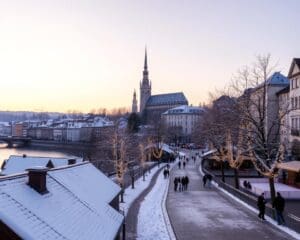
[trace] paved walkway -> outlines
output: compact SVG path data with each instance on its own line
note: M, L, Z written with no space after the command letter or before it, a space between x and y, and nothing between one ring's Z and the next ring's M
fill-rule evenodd
M235 239L244 240L262 239L283 240L290 240L294 238L282 232L269 223L260 221L255 213L240 205L220 191L214 188L210 189L202 187L202 177L198 170L200 162L197 162L196 165L190 160L185 169L174 167L171 173L171 178L169 190L167 198L167 210L175 233L178 240L196 240L200 239L229 240ZM182 192L174 192L173 181L174 177L185 175L189 176L190 182L188 191Z

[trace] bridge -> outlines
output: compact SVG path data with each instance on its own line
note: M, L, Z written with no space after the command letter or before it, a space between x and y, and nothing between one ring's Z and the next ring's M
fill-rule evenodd
M31 138L18 136L0 136L0 141L4 142L8 144L8 147L13 147L13 143L14 144L20 143L24 145L29 145L31 142Z

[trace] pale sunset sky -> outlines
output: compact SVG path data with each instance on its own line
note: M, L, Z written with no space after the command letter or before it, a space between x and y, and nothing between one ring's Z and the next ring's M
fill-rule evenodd
M152 84L152 94L183 91L191 104L196 105L208 99L208 92L225 85L239 67L254 61L256 55L270 53L281 71L286 75L293 57L300 57L300 29L298 25L299 19L300 1L296 0L165 0L106 0L0 0L0 83L1 93L0 110L66 111L73 109L86 112L92 109L102 108L131 107L133 90L136 89L139 97L139 85L142 75L145 45L147 45L149 71Z

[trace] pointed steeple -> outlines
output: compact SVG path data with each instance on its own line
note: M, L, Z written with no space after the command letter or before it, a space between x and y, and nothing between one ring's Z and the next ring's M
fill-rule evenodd
M143 112L146 105L147 100L148 100L151 95L151 84L149 78L148 66L147 57L147 49L145 46L145 54L144 63L143 76L142 80L140 84L140 112Z
M136 90L134 89L133 97L132 106L132 111L133 113L137 113L138 111L137 107L138 109L136 95Z
M145 46L145 53L144 66L144 71L147 71L148 70L147 59L147 49Z

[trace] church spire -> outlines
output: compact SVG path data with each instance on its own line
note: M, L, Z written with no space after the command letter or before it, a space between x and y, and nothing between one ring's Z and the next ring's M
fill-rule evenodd
M145 48L145 54L144 63L143 76L142 80L140 84L140 112L143 112L145 108L147 100L151 97L151 84L149 78L148 66L147 59L147 48Z
M137 113L138 111L137 107L138 109L136 95L136 90L134 89L133 97L132 106L132 111L133 113Z
M147 59L147 49L145 46L145 53L144 66L144 71L147 71L148 70Z

